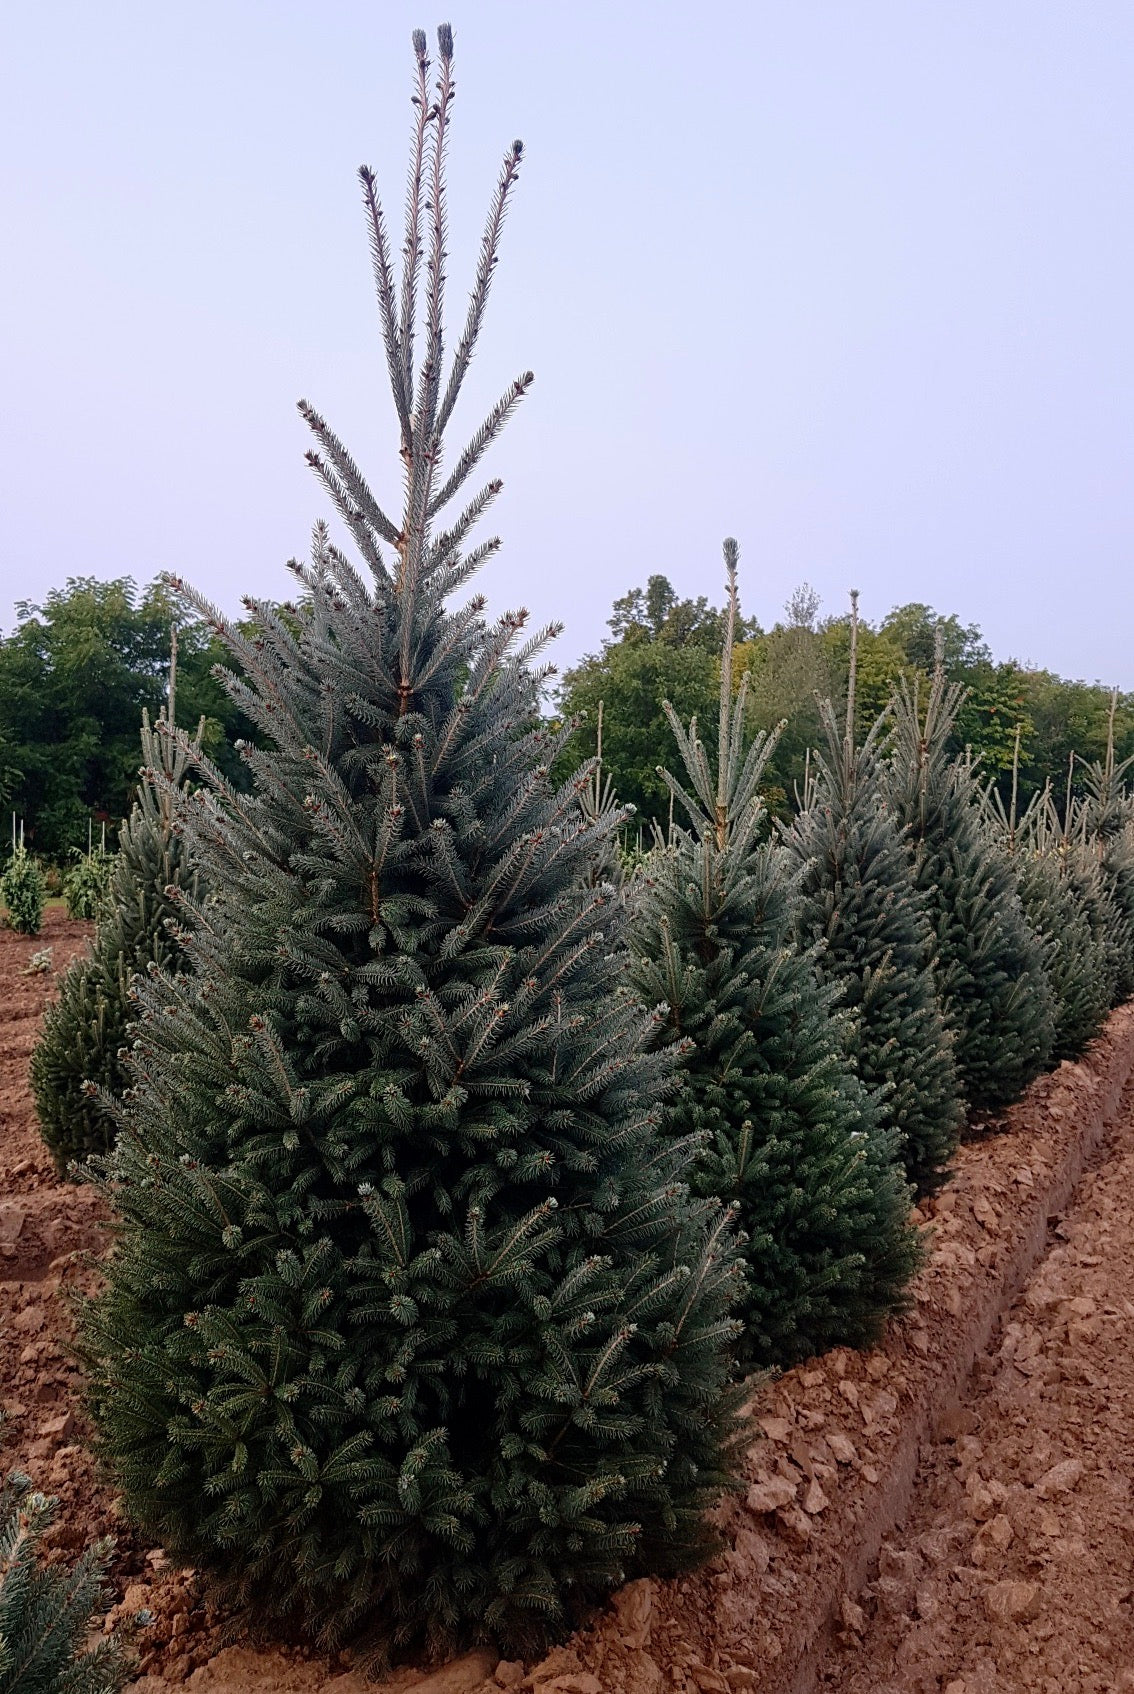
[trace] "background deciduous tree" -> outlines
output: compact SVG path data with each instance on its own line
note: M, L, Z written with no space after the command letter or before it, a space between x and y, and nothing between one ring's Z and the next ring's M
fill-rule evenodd
M664 826L668 818L669 792L657 769L660 763L672 762L676 750L662 705L667 699L683 721L696 717L702 735L715 738L719 712L720 653L724 627L724 611L709 604L706 598L680 599L665 575L651 575L645 589L633 589L615 601L609 625L612 633L597 654L588 655L564 676L559 703L564 716L585 715L570 743L565 768L595 755L599 703L604 702L603 755L606 768L613 774L620 803L635 805L647 844L654 825ZM739 620L743 639L759 634L755 620Z
M928 687L940 628L947 676L967 690L949 741L951 756L970 750L984 776L1007 793L1018 723L1022 727L1018 786L1021 805L1049 779L1062 781L1073 748L1083 768L1076 777L1076 792L1083 792L1086 764L1105 755L1110 693L1102 684L1070 681L1012 660L995 661L978 627L917 601L896 607L875 624L859 621L855 733L864 737L904 677ZM615 601L604 646L565 674L558 702L564 715L587 714L568 747L562 769L596 752L597 705L604 700L604 765L622 801L636 805L647 843L654 824L668 821L668 795L656 767L672 759L676 748L661 703L668 698L682 720L697 716L699 730L710 743L716 733L722 612L703 597L682 600L664 575L656 574ZM748 727L753 734L787 720L766 773L766 794L771 811L789 814L810 750L822 744L819 700L846 694L850 623L846 615L823 616L816 592L805 583L790 596L781 619L765 632L754 619L741 621L735 656L736 682L748 675ZM1116 755L1134 752L1134 696L1119 696L1115 724Z
M130 810L137 777L139 728L144 708L156 716L167 695L173 601L159 578L140 590L129 576L107 582L74 576L39 605L21 602L16 629L0 641L0 786L6 790L4 804L25 817L28 846L51 857L63 857L71 846L86 846L88 818L103 815L113 829ZM252 733L210 672L221 653L205 624L198 622L179 627L177 703L182 722L205 717L204 746L230 776L241 771L231 744L238 735Z

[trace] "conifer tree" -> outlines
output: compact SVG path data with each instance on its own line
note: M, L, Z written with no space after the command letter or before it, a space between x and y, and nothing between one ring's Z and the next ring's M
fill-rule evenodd
M599 701L597 714L596 753L588 778L579 793L578 802L585 823L593 828L605 819L617 815L620 824L634 814L633 806L620 807L612 778L603 763L603 702ZM591 872L592 885L600 885L605 882L621 885L624 872L624 854L617 836L610 836L601 828L596 830L596 857Z
M415 34L415 114L400 289L372 172L360 172L403 469L403 515L392 521L327 423L303 403L317 446L309 459L362 557L364 575L319 524L310 563L293 567L303 595L285 614L261 605L256 642L187 591L233 656L226 687L264 739L242 749L253 789L235 793L200 753L201 788L190 800L163 783L210 894L208 904L181 895L188 977L156 972L141 985L132 1083L103 1180L121 1219L106 1289L86 1310L84 1337L102 1446L132 1514L175 1556L213 1570L232 1597L333 1641L356 1637L376 1654L418 1646L439 1652L478 1638L533 1652L591 1600L636 1573L677 1569L704 1547L703 1510L728 1477L736 1393L727 1386L740 1270L728 1211L688 1193L690 1149L657 1133L672 1063L646 1049L652 1026L626 988L625 903L591 874L620 817L584 818L578 800L589 770L553 787L549 770L563 738L540 717L544 633L528 638L522 611L488 623L481 598L451 600L498 543L464 544L500 488L494 480L439 524L531 384L521 375L445 470L442 442L477 340L522 148L509 147L491 206L464 328L442 369L446 243L445 154L453 102L452 33L443 26L435 94L423 34Z
M1112 934L1116 976L1115 1001L1124 1001L1134 995L1134 804L1125 787L1125 778L1134 765L1134 754L1119 763L1115 759L1114 722L1118 693L1112 690L1105 758L1087 766L1085 800L1080 804L1078 833L1082 846L1095 861L1103 887L1110 896L1117 919ZM1074 829L1072 802L1068 799L1066 829Z
M121 1635L111 1633L89 1648L83 1646L93 1619L106 1611L102 1582L111 1543L104 1541L90 1545L70 1570L42 1562L42 1539L56 1515L57 1501L33 1490L29 1477L12 1471L0 1488L0 1694L118 1694L130 1666Z
M37 862L25 849L22 825L18 845L14 837L12 854L0 878L0 899L6 908L7 920L12 929L19 934L36 936L41 929L46 900L46 890L43 875Z
M893 703L893 748L887 775L891 801L911 843L917 884L926 899L935 940L938 995L946 1020L954 1035L958 1067L969 1106L976 1111L994 1111L1016 1100L1048 1061L1054 1038L1054 1003L1040 943L1025 919L1011 862L989 838L983 826L975 774L967 758L951 759L947 742L966 694L964 688L947 682L939 659L923 708L918 685L902 678Z
M136 975L152 968L177 971L181 952L171 926L176 912L173 891L195 886L183 840L175 833L169 792L158 788L159 780L175 790L186 781L190 750L174 738L164 717L153 729L144 714L141 738L143 760L137 796L130 818L123 825L105 899L90 950L73 960L64 976L57 1001L48 1010L30 1065L30 1078L41 1132L62 1175L70 1163L109 1149L115 1128L108 1104L128 1087L124 1044L133 1012L130 992Z
M879 748L887 720L879 719L860 746L855 737L855 663L857 640L857 595L852 596L850 667L845 721L840 727L829 699L820 708L827 754L817 756L803 809L783 837L801 865L800 932L807 945L821 944L818 961L821 976L839 985L851 1017L849 1049L861 1079L873 1095L880 1122L896 1130L907 1175L920 1194L940 1186L959 1135L963 1111L952 1041L937 1003L933 972L933 942L923 894L917 889L904 833L886 797Z
M1063 876L1071 885L1088 918L1099 964L1098 975L1110 1009L1130 998L1131 959L1134 955L1134 924L1122 910L1095 854L1079 845L1073 843L1059 850Z
M887 1314L899 1308L919 1251L909 1220L909 1192L896 1159L896 1136L882 1129L842 1047L843 1017L834 1009L839 990L817 980L817 949L796 947L799 865L779 840L769 840L759 784L775 739L762 734L744 751L745 683L735 704L732 695L732 636L736 614L736 543L724 543L730 601L722 673L718 760L715 780L694 722L687 731L668 708L685 769L683 782L663 773L690 822L651 854L641 884L633 937L635 986L645 1006L658 1007L658 1039L686 1044L685 1083L668 1116L671 1133L703 1142L695 1180L698 1191L736 1203L747 1240L742 1362L750 1366L786 1365L838 1344L863 1345L876 1337Z
M1031 926L1045 946L1045 963L1054 998L1055 1022L1051 1061L1077 1058L1102 1027L1111 1004L1112 981L1104 938L1097 935L1087 906L1071 868L1056 855L1039 852L1018 852L1014 864L1022 905Z
M1096 867L1058 835L1049 787L1033 797L1021 815L1017 815L1019 757L1022 725L1016 727L1010 804L1006 808L997 789L990 784L984 796L987 828L1000 850L1011 857L1023 910L1044 948L1045 964L1054 1000L1055 1024L1051 1060L1075 1059L1101 1028L1112 1002L1115 978L1104 904L1109 899Z
M102 844L97 850L90 846L84 855L79 849L72 849L77 856L76 863L69 868L62 878L62 891L69 919L90 921L97 918L108 893L113 860Z

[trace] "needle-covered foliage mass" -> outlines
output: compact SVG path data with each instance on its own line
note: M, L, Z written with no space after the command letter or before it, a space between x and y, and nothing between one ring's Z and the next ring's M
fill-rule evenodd
M119 1694L132 1663L121 1633L102 1636L93 1647L86 1646L91 1627L106 1611L107 1595L102 1581L112 1544L104 1540L90 1545L70 1568L47 1563L43 1542L56 1517L57 1501L36 1491L27 1475L13 1471L0 1486L0 1694Z
M934 944L923 893L918 889L905 833L886 795L879 745L886 721L880 720L860 746L854 742L853 685L846 729L840 729L829 701L821 712L827 751L818 757L804 808L784 837L801 866L800 929L806 944L819 946L820 975L839 985L850 1017L849 1049L859 1076L872 1095L880 1122L896 1131L906 1172L919 1194L934 1190L943 1181L964 1117L952 1039L938 1005L933 973Z
M1022 908L1012 862L984 829L975 774L966 758L952 758L948 742L966 691L948 683L939 666L923 703L917 685L901 682L893 704L894 737L888 776L889 797L911 843L917 884L925 899L934 933L938 996L954 1038L958 1066L967 1103L976 1111L994 1111L1016 1100L1047 1063L1054 1042L1055 1010L1040 940L1031 929Z
M0 900L3 904L8 924L17 933L34 936L38 934L42 926L46 900L46 889L43 874L35 859L26 850L21 840L14 848L0 879Z
M1116 763L1114 748L1114 721L1115 699L1112 695L1110 730L1105 758L1091 763L1087 768L1086 791L1077 808L1069 802L1066 828L1096 865L1104 895L1109 897L1111 950L1115 974L1115 998L1122 1002L1134 995L1134 803L1124 783L1134 763L1134 756Z
M156 788L158 771L175 789L184 782L190 749L176 742L163 719L154 730L146 716L142 729L142 769L135 806L121 830L90 950L73 960L64 976L57 1001L49 1008L30 1065L30 1078L42 1135L62 1174L72 1162L106 1151L114 1138L114 1121L107 1102L121 1096L129 1082L124 1053L128 1025L134 1014L129 992L136 975L153 967L172 973L180 967L180 951L173 928L177 891L197 887L183 840L173 833L172 802Z
M645 1006L658 1009L658 1040L684 1044L684 1084L666 1119L673 1135L700 1138L696 1191L735 1203L746 1238L743 1361L752 1366L784 1365L839 1344L863 1345L876 1337L887 1314L900 1308L919 1252L909 1220L909 1190L897 1159L897 1135L880 1127L868 1093L858 1079L843 1046L845 1019L836 1008L838 988L818 982L816 947L797 947L799 862L770 834L759 789L771 744L763 735L744 748L745 691L732 703L731 641L727 639L722 670L718 766L715 778L695 725L687 732L671 710L671 725L685 764L683 781L667 778L690 823L652 853L640 875L634 933L634 985ZM731 609L735 616L735 543L726 543Z
M1014 862L1022 905L1029 923L1045 947L1045 962L1055 1006L1055 1026L1051 1060L1076 1059L1101 1028L1112 1003L1113 983L1105 936L1098 934L1092 922L1092 904L1083 896L1083 878L1056 854L1024 850L1016 854Z
M255 607L257 638L208 613L234 659L228 690L264 738L244 749L253 789L236 794L202 756L192 799L163 784L210 897L181 897L188 975L144 980L130 1087L103 1179L121 1222L105 1290L87 1307L83 1334L102 1446L130 1510L173 1554L216 1572L239 1600L333 1641L357 1636L377 1653L492 1639L513 1651L534 1651L591 1600L634 1574L677 1569L704 1548L703 1511L728 1478L735 1400L728 1384L740 1269L727 1210L688 1191L689 1147L657 1127L673 1066L626 984L625 903L592 873L621 821L613 810L588 819L578 801L587 771L556 788L548 775L560 741L540 716L543 634L525 637L523 612L486 622L483 599L452 600L497 543L465 544L500 484L466 495L468 481L532 381L520 376L448 466L442 442L477 340L522 149L509 147L492 202L467 316L445 366L442 327L446 264L445 154L454 94L451 33L443 27L435 89L420 33L402 282L397 283L373 175L360 173L404 474L402 518L392 521L327 423L303 404L317 444L309 458L363 561L360 570L320 526L293 608Z

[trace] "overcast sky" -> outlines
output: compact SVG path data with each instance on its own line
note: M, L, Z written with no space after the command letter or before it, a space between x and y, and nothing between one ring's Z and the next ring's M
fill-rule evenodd
M981 624L995 652L1134 689L1134 347L1131 167L1134 162L1134 9L1127 0L798 0L727 5L466 0L453 11L459 92L452 143L450 299L461 312L484 210L505 144L521 135L527 152L464 424L514 375L530 365L537 384L491 461L506 487L493 519L506 544L481 581L495 609L526 603L538 620L564 619L561 664L598 645L613 597L661 570L684 592L720 597L720 538L740 538L744 607L770 623L794 585L807 578L834 612L857 585L867 617L914 598ZM391 500L399 479L354 168L372 163L398 224L409 124L410 28L439 21L397 0L197 0L193 6L40 0L5 7L0 42L0 622L72 574L150 576L174 568L233 610L241 592L287 595L286 557L304 550L323 498L305 466L297 397L318 405Z

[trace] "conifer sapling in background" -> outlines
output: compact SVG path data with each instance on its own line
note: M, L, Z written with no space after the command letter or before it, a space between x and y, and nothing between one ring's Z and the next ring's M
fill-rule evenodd
M862 1345L876 1338L887 1314L899 1308L920 1252L909 1220L909 1191L896 1158L897 1137L879 1128L869 1094L858 1080L842 1045L845 1019L834 1009L839 990L816 977L817 948L796 946L799 864L778 839L769 840L759 785L775 739L760 735L744 750L746 679L733 702L732 645L736 614L736 543L725 542L729 600L722 671L718 759L715 778L694 722L687 731L667 707L685 768L682 781L663 773L690 822L651 854L641 875L633 936L635 987L645 1006L657 1009L659 1041L685 1044L684 1084L667 1117L671 1134L697 1137L703 1146L695 1177L696 1191L736 1203L745 1236L746 1290L740 1356L747 1366L786 1365L839 1344Z
M1024 912L1044 949L1045 965L1054 1001L1055 1023L1051 1060L1076 1059L1101 1028L1111 1004L1116 980L1107 931L1098 921L1099 906L1106 897L1097 868L1072 847L1060 842L1053 824L1049 790L1035 795L1021 816L1017 814L1021 725L1016 726L1010 802L1006 808L997 790L990 784L985 796L985 817L992 838L1011 859Z
M1105 873L1097 839L1092 838L1090 823L1093 806L1089 793L1085 798L1074 796L1076 759L1073 750L1069 757L1062 811L1055 800L1049 778L1041 808L1037 807L1037 838L1041 850L1058 854L1063 875L1073 885L1078 898L1089 916L1093 938L1106 964L1103 973L1109 1007L1122 1003L1130 994L1130 974L1134 966L1134 923L1120 907L1113 882Z
M49 1007L30 1064L30 1079L41 1131L62 1175L70 1163L109 1149L115 1128L108 1104L129 1085L123 1044L135 1013L131 997L135 976L152 968L173 972L180 966L180 949L172 926L176 911L173 892L195 886L184 843L175 832L169 788L178 789L186 781L191 748L175 739L164 717L153 729L144 714L141 739L143 761L135 804L120 833L118 851L111 864L108 889L90 951L75 958L64 975L57 1001Z
M71 849L77 860L62 877L62 891L69 919L90 921L96 918L108 891L112 860L106 849L104 824L100 848L96 849L89 838L86 854L79 849Z
M1024 917L1012 865L987 835L982 822L976 778L968 760L951 758L948 741L966 690L945 680L939 644L938 663L923 706L918 685L902 678L892 706L894 731L887 775L891 803L908 834L917 885L924 896L934 933L938 998L954 1037L957 1063L968 1105L976 1111L994 1111L1016 1100L1049 1060L1054 1038L1054 1004L1040 943Z
M0 879L0 900L6 909L8 923L17 934L37 935L42 927L46 898L46 888L41 870L34 858L26 851L22 823L17 837L16 824L13 818L13 839L11 856Z
M579 794L579 805L587 825L594 826L617 813L621 823L633 816L633 806L619 807L613 780L603 763L603 702L599 701L597 714L596 737L596 754L587 780ZM617 836L611 837L600 829L595 836L599 854L592 869L592 880L597 884L604 882L621 883L624 871L625 857Z
M1078 834L1098 867L1100 878L1116 909L1118 922L1113 931L1116 974L1115 998L1122 1002L1134 995L1134 804L1125 787L1125 778L1134 765L1134 754L1117 763L1115 757L1114 724L1118 692L1112 691L1105 759L1091 763L1086 770L1086 797L1080 802ZM1071 822L1072 805L1068 801L1068 828Z
M937 1003L933 972L933 940L922 893L917 889L904 833L885 794L879 747L886 720L876 723L861 746L855 738L855 680L857 644L857 595L852 595L850 665L845 721L840 727L829 699L820 707L827 752L817 755L803 809L783 837L802 867L799 914L800 932L807 946L819 944L819 974L842 987L842 1003L852 1015L848 1043L860 1078L873 1095L880 1122L896 1129L905 1170L918 1193L930 1192L944 1180L964 1116L951 1038Z
M729 1477L736 1402L728 1380L740 1267L727 1211L687 1192L690 1149L657 1131L672 1060L647 1048L652 1025L626 988L625 902L592 876L621 814L582 814L587 769L555 788L548 773L563 738L541 718L543 634L527 637L522 611L487 622L482 598L452 600L498 543L465 544L501 485L462 492L532 381L521 375L445 468L442 443L477 341L522 148L509 147L490 210L465 324L442 368L446 244L445 153L454 97L451 31L442 26L435 93L423 34L415 34L415 117L400 287L372 173L361 172L388 373L400 432L402 517L392 520L321 415L301 406L318 445L309 458L363 560L361 571L318 525L310 564L293 566L303 597L283 615L260 606L258 639L208 612L237 667L226 686L264 738L243 750L253 791L240 795L198 754L203 787L190 799L163 783L210 894L207 906L182 896L189 978L147 978L118 1144L102 1170L121 1224L104 1291L87 1308L83 1331L102 1446L130 1512L176 1557L209 1569L261 1618L284 1615L329 1642L358 1637L376 1653L493 1639L511 1651L537 1651L591 1600L635 1574L679 1568L704 1548L703 1511Z

